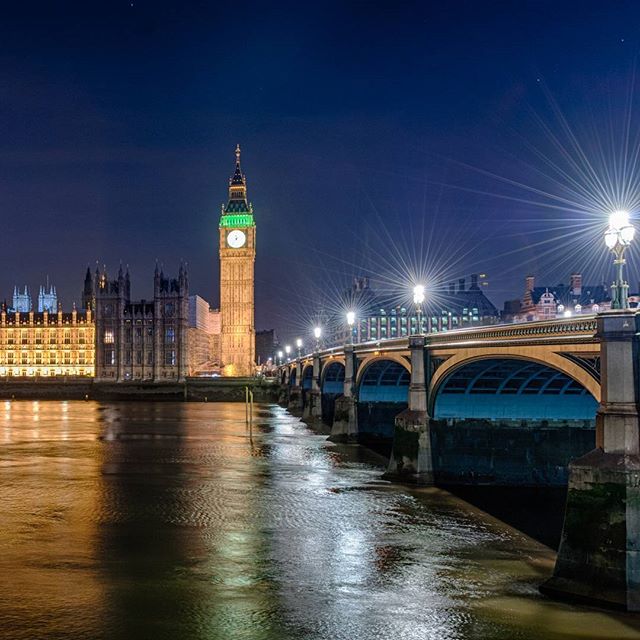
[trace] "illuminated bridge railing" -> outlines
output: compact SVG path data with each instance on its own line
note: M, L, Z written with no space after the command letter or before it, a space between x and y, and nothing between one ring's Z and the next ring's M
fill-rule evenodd
M522 339L573 336L590 337L595 338L597 323L595 315L568 319L532 322L515 325L503 325L459 330L438 334L429 334L427 337L430 344L436 345L440 342L445 342L506 339Z

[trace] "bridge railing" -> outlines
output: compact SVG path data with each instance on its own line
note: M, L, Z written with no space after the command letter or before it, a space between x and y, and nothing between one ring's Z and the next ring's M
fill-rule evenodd
M439 333L425 333L427 345L437 346L454 342L478 341L496 339L504 339L508 340L571 336L589 339L594 339L597 327L596 315L582 315L576 317L535 321L513 324L502 324L479 327L463 327ZM390 351L408 349L409 335L398 337L374 340L359 343L354 345L355 351L360 352ZM321 359L325 359L343 354L343 345L337 345L317 352ZM314 352L300 356L299 360L306 361L313 358ZM299 359L292 359L289 365Z

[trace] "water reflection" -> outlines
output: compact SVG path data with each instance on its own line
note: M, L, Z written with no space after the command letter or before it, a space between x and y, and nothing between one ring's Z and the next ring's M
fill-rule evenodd
M253 439L249 440L241 404L7 402L0 411L0 622L3 638L245 638L268 639L487 638L636 638L640 633L636 618L553 603L539 596L536 586L552 571L552 551L445 492L436 489L412 491L380 482L376 459L359 448L332 446L277 406L256 407Z

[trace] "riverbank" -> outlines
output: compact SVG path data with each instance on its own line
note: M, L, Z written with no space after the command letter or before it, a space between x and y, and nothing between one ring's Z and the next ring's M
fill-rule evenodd
M184 382L124 382L120 383L100 382L88 378L38 379L13 379L0 381L0 399L57 400L117 400L134 401L138 400L167 401L222 402L245 402L245 388L249 387L254 393L254 402L276 402L278 394L278 386L274 381L261 378L189 378Z

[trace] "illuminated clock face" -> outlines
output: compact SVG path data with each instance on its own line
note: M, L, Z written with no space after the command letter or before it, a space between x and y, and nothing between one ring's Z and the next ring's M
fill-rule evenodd
M227 244L232 248L240 248L244 246L246 242L246 236L244 232L236 229L229 232L227 236Z

